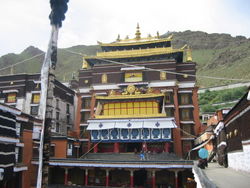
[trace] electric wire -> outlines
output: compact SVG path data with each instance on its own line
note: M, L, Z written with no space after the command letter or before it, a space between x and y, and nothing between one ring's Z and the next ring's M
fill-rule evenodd
M8 66L0 69L0 71L10 68L15 66L26 62L40 56L46 54L44 52L39 54L38 54L29 58L23 60L14 64Z
M203 78L212 79L220 80L237 81L250 81L250 80L244 79L233 78L217 77L210 76L194 75L185 73L181 73L169 71L164 70L156 69L146 67L142 67L145 68L147 70L160 72L164 72L170 74L180 75L183 76L187 76L199 78ZM140 65L135 65L127 63L118 62L113 60L106 59L95 57L93 57L93 59L97 59L102 61L109 62L109 63L123 65L131 67L140 67ZM83 58L87 55L80 53L65 49L62 49L65 51L73 54L82 56Z

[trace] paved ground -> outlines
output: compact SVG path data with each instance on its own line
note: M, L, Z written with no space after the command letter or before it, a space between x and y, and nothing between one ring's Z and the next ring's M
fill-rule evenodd
M250 173L245 173L237 171L234 170L230 168L226 168L222 167L216 163L209 163L207 168L204 170L203 170L207 176L212 182L216 184L218 188L250 188Z

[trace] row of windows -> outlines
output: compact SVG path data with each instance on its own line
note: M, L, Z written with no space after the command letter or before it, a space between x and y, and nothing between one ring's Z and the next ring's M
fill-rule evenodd
M124 81L127 82L139 82L143 81L143 72L126 72L124 75ZM161 80L165 80L167 79L167 75L166 72L160 72L159 75L159 79ZM101 81L103 83L108 83L108 76L105 72L105 74L102 74Z
M103 116L104 115L136 115L153 114L158 114L159 112L159 105L157 102L153 101L149 101L143 102L145 101L141 101L139 102L130 102L116 103L112 103L104 104Z

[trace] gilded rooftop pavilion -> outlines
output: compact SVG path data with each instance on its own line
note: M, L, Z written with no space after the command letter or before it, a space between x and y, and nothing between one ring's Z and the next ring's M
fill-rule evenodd
M79 79L72 82L73 88L78 91L77 98L77 107L75 129L77 133L78 142L72 141L76 155L69 158L58 154L49 162L52 167L51 174L52 183L56 184L61 179L65 184L69 181L79 184L101 186L118 187L122 186L129 187L139 186L144 187L168 186L177 187L189 186L188 178L193 178L192 170L193 162L184 159L187 154L193 146L194 139L200 128L197 94L197 88L195 84L196 63L192 61L191 50L186 46L179 49L173 48L171 44L173 36L162 38L158 34L154 37L150 36L143 38L138 24L136 29L135 38L120 39L120 35L113 43L99 43L102 51L93 56L84 57L82 67L79 71ZM184 53L186 53L186 60L184 61ZM64 172L64 176L59 175Z

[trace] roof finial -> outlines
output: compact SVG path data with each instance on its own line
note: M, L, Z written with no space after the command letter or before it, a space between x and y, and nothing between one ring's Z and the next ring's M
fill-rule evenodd
M190 47L189 45L186 51L186 61L188 62L192 62L192 51Z
M157 38L160 38L159 31L157 31Z
M88 69L89 66L87 60L86 62L85 58L83 58L82 69Z
M119 42L120 40L120 34L118 34L118 36L116 40Z
M137 24L136 31L135 36L136 34L136 38L138 41L141 37L140 29L139 24L138 22Z

